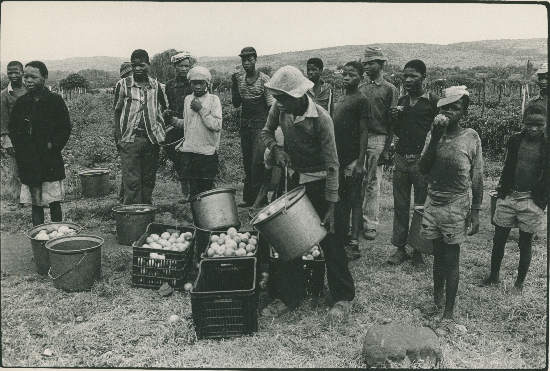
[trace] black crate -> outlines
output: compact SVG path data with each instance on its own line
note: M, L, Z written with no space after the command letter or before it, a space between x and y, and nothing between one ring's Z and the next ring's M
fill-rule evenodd
M319 257L313 260L302 260L304 273L305 295L313 297L320 297L323 295L324 291L325 271L326 273L325 260L322 254ZM269 268L268 293L272 297L279 297L278 283L280 279L280 259L273 256L274 248L270 247Z
M155 223L149 224L145 233L133 244L133 250L132 285L136 287L140 287L156 289L166 282L176 290L182 290L187 279L188 274L191 269L192 255L195 233L193 226L174 226ZM166 231L193 232L193 237L191 240L189 248L182 252L159 249L144 248L140 247L144 244L147 237L153 233L160 234ZM156 253L164 256L164 259L150 257L150 253Z
M205 245L201 246L201 252L200 259L222 259L243 258L236 256L230 256L208 257L206 251L210 244L211 236L214 234L219 234L227 232L225 231L210 231L207 239L200 241ZM243 233L250 232L251 236L255 236L257 241L256 249L254 250L254 254L250 256L244 256L247 257L256 257L258 250L260 247L260 236L258 231L254 230L239 230L238 233Z
M258 330L258 295L256 289L256 257L240 257L232 259L205 259L200 262L198 276L191 293L192 315L198 339L209 338L227 338L250 334Z

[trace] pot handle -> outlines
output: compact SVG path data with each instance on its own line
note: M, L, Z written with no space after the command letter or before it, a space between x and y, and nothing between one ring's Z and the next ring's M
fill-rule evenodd
M288 195L287 197L288 189L288 169L287 165L285 165L284 170L284 192L285 198L283 214L286 214L287 210L288 202Z

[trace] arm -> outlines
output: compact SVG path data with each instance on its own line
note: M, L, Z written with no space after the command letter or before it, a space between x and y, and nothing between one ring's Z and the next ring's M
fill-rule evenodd
M360 110L361 110L359 125L360 127L360 145L358 161L357 160L355 171L356 174L361 174L365 171L366 153L367 148L368 144L368 123L371 116L370 107L367 98L361 104Z
M266 105L269 107L273 106L275 103L276 102L269 90L270 89L268 89L264 87L264 94ZM263 81L264 85L269 81L269 77L267 75L263 75L265 76Z
M271 108L267 117L266 124L260 133L261 138L263 141L266 147L273 151L274 147L276 146L275 131L279 125L279 110L277 104L274 104Z
M6 91L2 91L0 97L0 134L3 136L8 134L9 132L9 119L8 108L7 95L6 97L7 92Z
M327 201L335 203L338 201L339 175L339 165L335 140L333 123L330 117L323 115L318 118L319 124L319 134L321 149L320 155L324 162L327 173L327 177L325 191L325 197Z
M168 99L165 90L165 85L160 83L158 83L158 93L157 91L158 97L157 96L159 108L161 113L168 109Z
M124 80L119 80L115 89L115 95L118 90L118 94L115 96L114 111L114 133L115 145L119 145L118 144L121 138L122 134L120 130L120 123L123 107L124 107L125 91L122 86Z
M421 173L425 175L429 173L435 161L438 141L439 143L439 138L432 137L432 133L431 131L427 134L424 147L419 163L419 168Z
M468 235L475 235L479 230L479 213L483 199L483 162L481 142L479 136L476 132L474 140L475 142L472 157L472 163L470 173L472 184L472 195L471 218L471 226Z
M54 148L60 151L64 148L69 139L72 127L70 120L69 112L64 101L60 96L56 95L55 108L55 126L51 135L51 141L53 148Z
M198 112L204 124L209 130L217 132L222 129L222 108L221 103L217 95L210 95L209 105L204 105Z
M235 73L232 76L232 85L231 89L232 97L232 103L235 108L237 108L241 106L242 102L241 96L240 95L238 83L238 75L239 74Z

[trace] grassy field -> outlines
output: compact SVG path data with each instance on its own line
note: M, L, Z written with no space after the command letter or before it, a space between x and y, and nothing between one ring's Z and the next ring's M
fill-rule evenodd
M172 368L193 367L274 367L363 367L361 356L362 337L370 326L388 322L421 325L429 323L415 307L431 299L431 257L425 269L414 269L408 261L397 268L384 262L393 249L390 243L392 212L391 183L385 178L382 191L380 236L373 242L362 241L363 258L351 263L352 273L356 281L357 293L350 317L347 322L331 327L325 321L328 306L313 307L308 299L299 310L274 320L260 317L258 332L252 336L218 341L196 339L192 322L189 294L176 292L171 297L162 298L153 290L131 288L131 248L118 246L103 250L103 278L90 292L68 293L55 289L49 279L34 274L24 276L2 273L1 286L2 363L4 367L152 367ZM489 198L486 192L480 233L470 238L461 249L461 280L457 302L457 321L466 327L467 333L453 333L441 338L444 356L443 368L543 368L546 361L547 307L547 243L545 232L535 243L532 263L523 296L510 295L518 261L517 230L511 234L502 268L502 284L494 288L481 288L476 285L488 271L493 230L489 222ZM115 193L101 200L81 200L74 191L63 206L66 218L86 227L88 231L101 235L114 234L115 228L110 209L116 202ZM180 198L179 185L163 176L155 190L154 200L160 207L159 221L170 222L176 218L179 223L190 220L189 207L173 202ZM1 231L20 233L30 227L30 208L8 213L2 200ZM494 187L498 164L490 164L486 170L486 191ZM180 315L180 321L170 324L167 319L173 314ZM41 355L46 348L53 350L53 357ZM410 367L403 363L395 367Z

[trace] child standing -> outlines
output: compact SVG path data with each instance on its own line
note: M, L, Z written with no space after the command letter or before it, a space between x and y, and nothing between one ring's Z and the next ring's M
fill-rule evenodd
M178 173L183 175L182 181L189 180L190 196L212 189L218 170L218 151L222 126L222 107L218 96L208 93L208 89L211 79L211 74L207 68L198 65L190 70L187 77L193 89L193 94L185 96L183 119L173 117L172 122L175 126L184 127L184 141L175 149L182 153L178 166L180 167Z
M517 276L514 286L515 293L521 293L526 275L530 264L532 251L531 247L534 233L541 227L548 198L548 175L547 146L544 134L544 130L546 123L546 110L542 105L531 105L526 108L523 118L524 127L522 132L512 135L508 142L505 162L497 190L497 201L494 218L495 230L491 260L491 273L482 283L483 286L498 284L500 267L504 254L505 245L511 228L519 228L519 241L520 257Z

